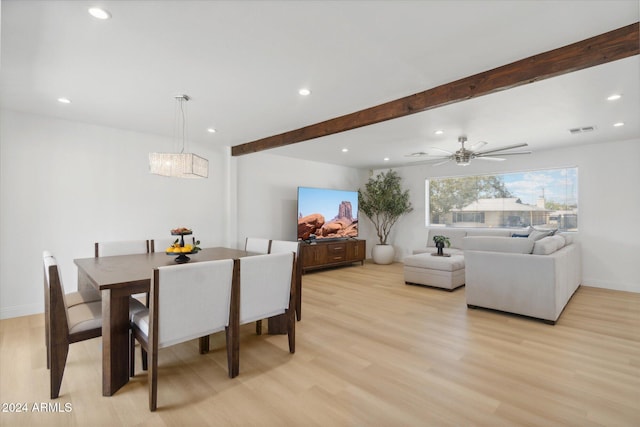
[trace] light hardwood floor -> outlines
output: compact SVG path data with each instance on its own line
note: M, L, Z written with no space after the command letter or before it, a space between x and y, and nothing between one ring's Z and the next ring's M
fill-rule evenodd
M140 370L139 349L137 377L112 397L101 397L101 338L71 345L59 400L49 401L42 314L0 321L0 401L4 404L27 403L28 413L0 413L0 426L34 425L111 426L119 425L200 426L640 426L640 294L613 291L583 286L577 291L555 326L526 318L466 307L464 288L452 292L403 284L402 263L384 267L368 264L307 274L303 278L303 319L297 323L297 353L289 355L286 336L254 336L252 325L245 325L241 335L240 376L228 379L223 336L213 335L211 353L199 356L196 341L161 350L159 361L158 412L148 411L147 377ZM60 403L60 412L33 412L33 403Z

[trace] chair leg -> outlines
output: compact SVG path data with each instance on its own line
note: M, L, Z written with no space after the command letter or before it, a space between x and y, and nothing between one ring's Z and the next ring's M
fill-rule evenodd
M50 344L50 398L53 399L58 398L67 358L69 347L69 342Z
M234 334L234 330L230 327L226 327L225 331L226 335L226 342L228 365L228 374L231 379L237 376L239 372L239 345L238 338L237 334Z
M45 334L46 356L46 361L47 369L50 369L50 345L49 343L50 339L49 334L50 336L49 327L49 318L48 313L45 317Z
M141 346L141 353L142 367L143 371L147 371L148 369L148 355L146 350Z
M150 411L156 411L157 407L157 381L158 359L157 352L148 352L148 356L151 360L150 365L148 372L149 398L149 407Z
M290 353L295 353L295 329L296 319L295 312L290 308L287 312L288 322L288 326L287 330L288 338L289 349Z
M129 363L130 377L134 377L135 375L135 339L133 331L130 328L129 333L130 338L129 359Z

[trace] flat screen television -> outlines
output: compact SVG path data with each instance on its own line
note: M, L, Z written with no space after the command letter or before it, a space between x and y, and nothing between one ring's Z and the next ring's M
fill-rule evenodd
M327 239L339 239L354 238L358 236L358 191L352 191L304 187L298 187L298 217L297 236L298 240Z

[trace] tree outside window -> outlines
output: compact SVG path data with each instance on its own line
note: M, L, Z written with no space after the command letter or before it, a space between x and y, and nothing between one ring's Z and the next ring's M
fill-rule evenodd
M542 228L557 228L561 230L577 230L578 205L577 188L577 168L564 168L503 174L461 177L427 179L426 184L427 213L426 224L431 225L478 227L516 227L536 226Z

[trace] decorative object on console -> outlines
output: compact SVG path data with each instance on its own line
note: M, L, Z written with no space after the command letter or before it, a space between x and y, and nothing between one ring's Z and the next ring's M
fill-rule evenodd
M401 216L413 210L409 196L409 190L402 190L401 183L401 178L393 169L368 179L364 190L358 190L358 199L360 208L375 226L379 242L372 250L372 256L375 263L380 264L389 264L393 262L394 256L394 247L387 244L389 234L393 226Z
M183 94L174 96L181 112L182 150L178 153L149 153L149 165L150 173L169 177L184 178L208 178L208 160L193 153L185 153L186 129L186 114L184 108L184 103L191 99L188 95Z
M441 235L437 235L433 237L433 240L437 248L437 253L433 255L441 256L445 256L444 252L443 254L443 250L445 243L448 248L451 246L449 239L445 236Z

